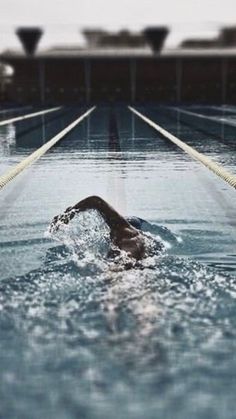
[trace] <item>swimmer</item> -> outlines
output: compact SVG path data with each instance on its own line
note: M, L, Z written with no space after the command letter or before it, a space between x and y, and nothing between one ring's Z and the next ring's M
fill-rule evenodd
M110 238L112 243L121 250L126 252L128 256L137 260L140 260L147 256L144 234L138 229L142 220L135 217L128 219L125 218L117 212L114 208L101 198L97 196L90 196L82 200L72 207L67 208L64 214L55 216L50 227L50 231L54 231L58 229L57 223L60 221L65 224L68 224L70 220L74 218L77 213L91 209L96 210L100 213L104 220L110 228ZM162 247L160 243L160 251Z

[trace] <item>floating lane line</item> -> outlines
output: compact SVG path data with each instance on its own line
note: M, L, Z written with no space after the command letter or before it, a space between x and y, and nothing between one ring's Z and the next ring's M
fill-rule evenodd
M222 113L231 113L235 114L236 112L236 107L232 107L225 105L221 105L223 106L209 106L209 109L214 109L212 110L220 111Z
M14 122L21 121L27 119L28 119L42 115L48 114L49 113L54 112L62 108L61 105L60 107L56 107L32 113L21 116L16 117L2 121L0 121L0 126L3 126Z
M5 113L3 114L7 113L20 112L18 111L29 109L33 107L31 106L23 106L15 108L10 108L2 109L0 110L0 114Z
M198 118L212 121L219 124L223 123L226 125L233 126L231 127L236 127L236 122L230 121L229 119L222 117L219 118L211 116L208 116L194 112L185 110L177 107L169 107L169 109L175 110L175 111L180 113Z
M175 144L188 154L195 159L200 162L209 169L230 185L236 189L236 176L228 171L221 165L214 162L209 158L188 145L160 126L132 107L128 106L130 110L144 121L150 126L160 133L161 135Z
M50 140L15 166L0 177L0 190L5 186L13 179L25 169L37 160L43 155L60 140L67 134L77 125L89 115L95 108L95 105L75 120Z

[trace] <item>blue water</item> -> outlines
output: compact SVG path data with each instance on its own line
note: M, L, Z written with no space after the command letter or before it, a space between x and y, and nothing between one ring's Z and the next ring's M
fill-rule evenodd
M125 106L109 107L101 106L54 148L0 192L0 226L0 417L5 419L78 418L152 419L157 418L200 419L235 418L236 350L236 224L235 219L236 191L163 138L131 113ZM67 207L92 194L100 195L125 215L133 215L146 219L145 229L166 246L163 252L145 259L142 265L128 270L107 260L106 251L109 246L109 232L100 217L93 211L76 217L71 224L57 235L49 236L48 229L52 218ZM172 107L152 106L138 106L140 111L197 149L236 173L235 141L236 128L224 122L217 123L181 113ZM0 128L0 175L45 142L84 112L85 108L65 108L58 112ZM224 117L231 122L236 112L233 107L185 107L181 109L220 119Z

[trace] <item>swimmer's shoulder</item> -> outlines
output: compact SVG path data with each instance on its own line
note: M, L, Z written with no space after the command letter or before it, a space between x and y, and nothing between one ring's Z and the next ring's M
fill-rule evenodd
M134 216L128 216L130 217L126 217L126 219L132 226L138 230L142 230L142 228L145 222L146 224L147 222L147 221L141 218Z

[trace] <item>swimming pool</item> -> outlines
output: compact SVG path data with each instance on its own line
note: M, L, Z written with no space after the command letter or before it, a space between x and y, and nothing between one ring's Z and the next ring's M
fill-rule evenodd
M236 271L235 190L161 136L122 105L111 107L103 105L98 108L49 152L1 191L0 244L1 275L0 312L1 396L0 417L7 418L148 418L235 418L236 350ZM66 237L59 242L47 236L47 228L53 216L86 196L101 195L125 215L135 215L150 221L152 233L161 235L160 225L171 230L164 238L167 248L161 257L150 260L140 269L110 271L90 249L90 258L77 260ZM236 173L235 140L236 107L184 106L177 108L169 106L145 105L136 108L190 145ZM1 174L48 140L86 110L82 108L64 108L56 113L0 127ZM88 228L92 228L92 239L101 242L104 229L92 212L88 217L80 237L90 246Z

